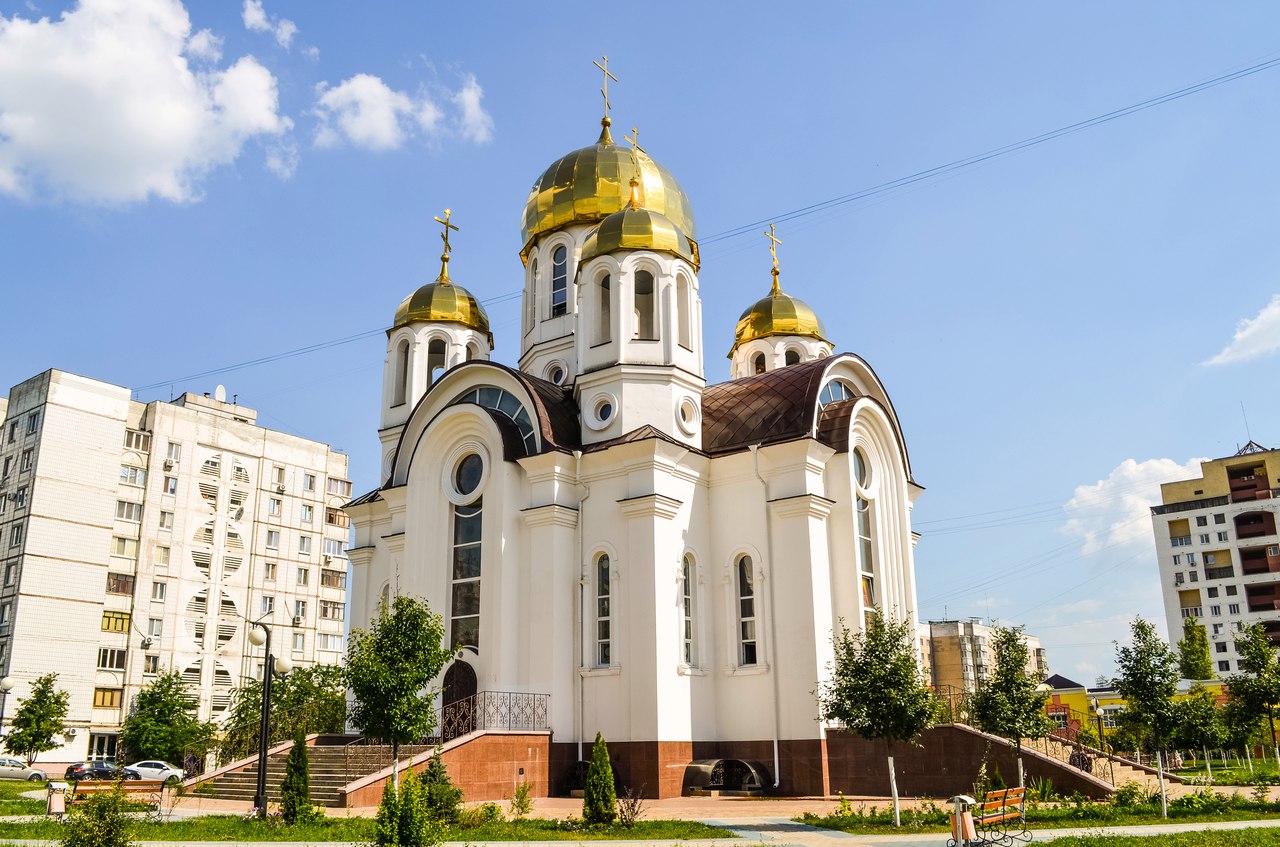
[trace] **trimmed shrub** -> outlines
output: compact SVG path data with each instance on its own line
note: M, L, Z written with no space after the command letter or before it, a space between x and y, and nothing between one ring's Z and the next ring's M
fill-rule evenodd
M399 826L399 798L393 781L389 778L385 784L383 795L376 814L374 842L379 847L397 847L399 840L398 834Z
M65 824L65 833L61 841L63 847L131 847L132 843L129 837L130 822L127 811L129 804L118 785L115 790L92 795L80 805L72 810Z
M616 792L612 768L606 743L598 731L592 750L592 756L584 787L583 820L589 825L610 825L616 817Z
M309 759L305 736L299 732L295 737L294 743L287 760L284 778L281 785L281 813L285 823L289 825L309 822L315 815L310 796Z
M458 821L461 808L463 793L452 781L438 751L432 756L422 778L428 818L439 823L452 824Z

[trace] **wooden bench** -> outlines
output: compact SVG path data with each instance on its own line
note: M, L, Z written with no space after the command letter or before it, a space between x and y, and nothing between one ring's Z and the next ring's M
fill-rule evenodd
M1026 829L1025 814L1025 788L1012 788L987 792L983 802L975 806L974 813L974 821L979 837L977 844L1011 844L1015 841L1030 841L1033 835Z
M68 807L84 801L92 795L114 792L118 788L129 802L144 804L150 807L149 817L159 814L161 810L167 783L160 780L151 780L91 781L83 780L76 783L68 793L67 802Z

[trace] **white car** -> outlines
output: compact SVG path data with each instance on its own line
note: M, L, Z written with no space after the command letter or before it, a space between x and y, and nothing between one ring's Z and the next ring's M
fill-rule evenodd
M173 780L181 781L184 777L184 772L178 767L159 760L145 760L133 764L126 767L138 772L143 780L154 780L167 782Z
M17 779L43 782L48 781L45 772L28 766L25 762L19 759L6 757L0 757L0 779Z

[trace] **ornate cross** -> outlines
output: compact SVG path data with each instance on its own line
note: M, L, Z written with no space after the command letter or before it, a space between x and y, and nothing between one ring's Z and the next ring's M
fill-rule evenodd
M451 214L451 210L446 208L444 212L444 218L437 216L433 219L443 225L444 229L441 234L444 244L444 250L447 256L451 251L449 239L449 230L460 231L458 227L450 223Z
M770 247L770 251L773 263L773 267L771 272L773 277L773 286L775 293L779 290L779 284L778 279L780 272L778 259L776 249L777 245L783 242L776 237L775 225L771 223L768 231L763 234L771 241Z
M607 68L608 60L607 55L602 55L603 64L599 61L593 61L593 64L603 72L603 85L601 89L601 93L604 100L604 109L605 117L608 118L611 105L608 98L607 89L609 80L619 81Z

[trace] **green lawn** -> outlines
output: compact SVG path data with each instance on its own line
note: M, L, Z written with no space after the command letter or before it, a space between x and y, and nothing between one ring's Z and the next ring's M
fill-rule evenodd
M44 784L40 783L16 780L0 780L0 815L11 815L44 814L46 807L45 800L35 800L19 797L21 793L44 788Z
M1280 847L1280 830L1269 828L1255 828L1244 830L1210 830L1149 836L1115 836L1093 835L1070 836L1054 839L1052 843L1056 847Z
M163 823L136 822L129 835L137 841L244 841L371 842L373 838L373 819L332 817L313 823L290 827L279 823L245 820L238 816L220 815ZM619 826L585 829L580 822L567 822L528 818L524 822L495 821L471 828L451 828L441 835L444 841L455 842L497 841L606 840L635 839L671 841L698 838L734 838L727 830L687 821L643 820L630 829ZM0 822L0 839L59 839L63 833L60 822L46 820L32 823Z

